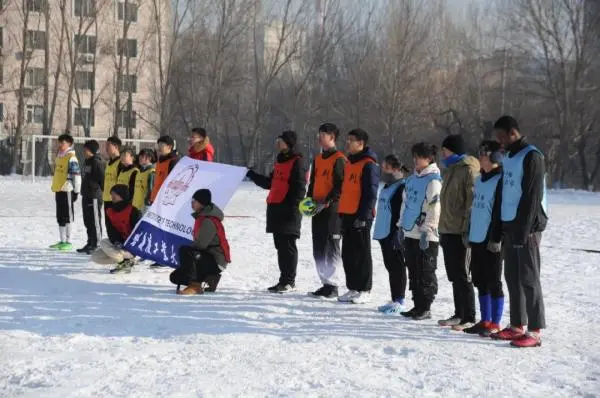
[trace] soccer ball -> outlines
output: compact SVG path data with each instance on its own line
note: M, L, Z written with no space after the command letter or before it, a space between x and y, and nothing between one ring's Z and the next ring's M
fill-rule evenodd
M317 208L317 204L312 198L308 197L304 199L299 203L299 209L300 213L304 216L311 217L315 215Z

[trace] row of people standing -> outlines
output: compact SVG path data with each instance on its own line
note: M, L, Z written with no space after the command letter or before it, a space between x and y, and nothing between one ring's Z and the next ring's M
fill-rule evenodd
M454 314L439 321L438 325L494 338L513 341L513 345L527 347L541 344L539 330L545 327L543 302L539 277L540 263L539 242L547 221L544 205L544 155L521 137L516 119L506 116L496 121L495 128L498 141L484 141L479 148L479 160L466 154L464 140L458 135L450 135L443 141L441 154L445 168L442 172L436 164L437 150L435 145L421 142L413 146L414 173L406 178L407 171L393 154L386 157L380 174L376 155L368 146L368 134L362 129L351 130L346 137L347 157L335 145L340 131L329 122L319 128L319 140L322 151L314 160L307 195L315 200L320 211L312 217L313 255L322 284L312 295L358 304L369 302L372 285L371 228L377 212L373 237L380 242L385 266L388 270L392 301L379 309L386 313L398 313L416 320L431 319L431 306L438 292L436 272L439 247L442 248L447 275L453 290ZM283 294L294 290L298 256L296 241L300 235L301 215L297 207L305 196L308 168L300 153L296 149L296 134L287 130L276 139L279 152L272 174L265 176L250 170L247 177L270 192L267 198L267 232L273 234L280 272L279 282L267 290ZM510 294L511 323L503 330L500 326L504 302L502 287L502 249L507 262L505 276ZM341 264L345 273L347 292L339 296L337 274L341 272ZM406 312L404 303L407 280L414 306ZM478 289L481 319L476 324L474 282ZM385 183L377 199L379 182Z

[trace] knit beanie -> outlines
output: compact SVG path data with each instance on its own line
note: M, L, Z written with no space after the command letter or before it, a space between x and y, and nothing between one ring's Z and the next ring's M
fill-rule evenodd
M458 155L462 155L466 153L464 140L462 136L458 134L453 135L448 135L444 140L441 147L445 148Z
M285 142L290 149L294 149L297 143L297 135L295 131L289 130L281 133L278 137L279 138Z
M212 195L210 190L206 189L200 189L195 192L193 196L193 199L200 203L203 206L207 206L211 204L212 200Z
M130 200L129 186L122 184L118 184L112 187L110 192L113 193L117 194L124 202L129 202Z
M95 140L89 140L84 143L84 148L88 149L91 153L95 155L99 150L99 143Z

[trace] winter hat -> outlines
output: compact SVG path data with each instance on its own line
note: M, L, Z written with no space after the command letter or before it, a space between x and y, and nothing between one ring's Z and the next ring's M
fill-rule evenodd
M482 142L479 148L479 154L489 157L491 162L498 164L502 163L503 155L501 151L501 145L497 141L487 140Z
M195 192L193 196L193 199L200 203L201 205L206 206L210 205L212 201L212 195L210 190L208 189L200 189Z
M279 138L283 140L288 146L291 150L292 149L296 146L297 142L297 135L295 131L289 130L281 133L278 137Z
M453 135L449 135L443 140L442 147L447 149L458 155L462 155L466 153L465 147L465 143L463 137L458 134Z
M84 143L84 148L88 149L91 153L95 155L99 150L99 143L95 140L89 140Z
M129 186L122 184L118 184L112 187L110 192L113 193L117 194L124 202L129 202L130 200Z

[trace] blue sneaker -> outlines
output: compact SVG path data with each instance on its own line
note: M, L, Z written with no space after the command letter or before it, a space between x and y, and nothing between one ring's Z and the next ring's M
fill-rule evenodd
M383 313L386 314L391 315L400 314L400 313L405 311L406 309L402 301L399 301L395 302L390 302L378 308L378 311Z

